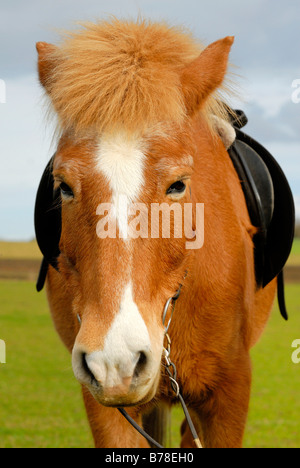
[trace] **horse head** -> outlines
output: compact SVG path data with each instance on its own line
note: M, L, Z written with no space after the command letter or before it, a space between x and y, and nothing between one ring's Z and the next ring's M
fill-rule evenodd
M61 235L59 244L58 273L53 272L63 291L67 291L69 299L62 319L65 327L75 330L72 345L72 362L76 378L89 389L97 401L106 406L130 406L150 401L156 393L161 375L161 361L165 331L162 321L162 313L167 300L183 285L183 294L194 279L191 273L199 249L203 243L203 219L200 229L196 205L204 200L208 189L200 181L204 163L215 150L223 155L234 137L231 128L222 118L228 110L214 96L224 81L233 37L226 37L204 48L180 30L162 25L121 23L117 21L110 24L87 25L84 30L70 34L59 47L38 42L40 80L57 115L61 134L52 169L55 190L59 193L61 204ZM170 234L162 232L167 224Z

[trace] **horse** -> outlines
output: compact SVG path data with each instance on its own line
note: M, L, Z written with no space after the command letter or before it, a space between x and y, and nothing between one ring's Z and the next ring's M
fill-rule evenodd
M206 448L242 448L251 390L251 368L250 351L262 334L270 315L277 287L276 278L263 288L255 283L254 240L258 228L251 222L239 178L227 152L236 136L223 95L227 89L228 63L234 37L228 36L205 47L186 29L160 22L111 19L82 24L79 29L65 32L60 45L37 42L39 79L57 121L59 135L57 149L48 170L54 185L50 186L60 210L59 233L45 272L47 296L54 325L62 341L71 354L73 371L82 388L84 402L96 448L149 448L147 440L129 424L117 408L124 408L133 421L155 434L155 423L163 435L163 422L172 406L178 402L178 388L183 396L202 445ZM151 206L156 205L170 208L169 227L182 227L183 218L175 219L174 204L184 212L186 206L192 207L189 228L180 235L151 235L153 224ZM181 448L196 447L185 419L181 428ZM166 359L176 367L176 375L166 373ZM140 206L139 216L133 216L132 204ZM134 222L137 228L133 236L128 229ZM204 215L199 222L197 215L199 205ZM197 226L200 221L204 227L203 236ZM146 219L146 230L138 229Z

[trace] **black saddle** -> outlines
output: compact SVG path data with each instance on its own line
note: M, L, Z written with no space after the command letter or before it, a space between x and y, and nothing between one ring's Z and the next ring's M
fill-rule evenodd
M258 287L264 287L277 276L278 278L278 299L281 313L286 320L287 316L284 300L283 269L290 254L294 237L295 223L295 210L293 196L288 182L281 168L273 156L258 142L240 130L248 121L243 111L236 111L238 118L232 121L236 132L236 139L228 151L230 157L239 177L244 194L250 218L253 225L259 229L254 238L254 251L256 282Z
M254 248L255 270L257 287L265 287L273 278L278 277L278 297L281 314L287 319L284 299L283 268L290 253L294 236L295 220L295 213L293 197L287 180L282 170L276 160L262 145L240 130L248 121L243 111L236 111L237 119L231 120L236 132L236 139L228 151L229 155L239 177L252 223L257 229L257 233L254 238ZM59 191L54 191L53 186L52 165L54 155L49 162L43 174L37 193L35 208L35 229L37 242L44 258L41 267L37 283L38 292L43 288L49 263L57 270L57 259L60 253L59 244L61 233L61 219L60 196Z

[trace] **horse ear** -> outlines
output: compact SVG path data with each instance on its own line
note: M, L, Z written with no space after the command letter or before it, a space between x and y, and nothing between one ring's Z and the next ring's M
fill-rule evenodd
M49 86L50 82L51 72L54 66L53 54L57 49L57 47L51 44L44 42L37 42L36 47L38 54L38 70L40 82L45 89L47 90Z
M228 36L209 45L200 55L200 56L185 67L181 75L181 82L185 100L187 112L190 116L199 110L205 99L219 87L220 87L224 79L227 69L229 52L234 41L234 36Z

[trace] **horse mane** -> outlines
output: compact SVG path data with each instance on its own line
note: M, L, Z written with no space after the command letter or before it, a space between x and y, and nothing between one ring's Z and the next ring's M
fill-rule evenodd
M122 21L114 18L110 21L100 21L96 23L81 23L80 30L64 31L60 47L54 47L48 59L51 65L46 87L52 105L58 117L60 130L71 130L82 135L92 130L99 132L125 126L127 131L137 132L142 131L160 122L173 122L180 124L186 118L187 112L183 96L180 78L182 69L197 57L205 47L182 27L171 27L164 23L152 22L140 19L136 21ZM202 111L210 124L212 114L225 119L229 109L216 94L207 100Z

